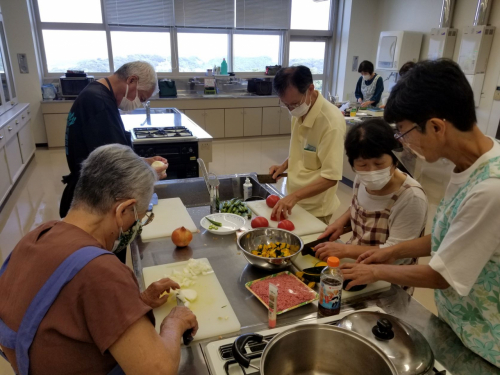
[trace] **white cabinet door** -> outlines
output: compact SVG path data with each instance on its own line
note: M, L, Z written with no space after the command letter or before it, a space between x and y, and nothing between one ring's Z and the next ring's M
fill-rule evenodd
M9 170L6 158L5 149L6 148L0 148L0 204L1 204L10 188L12 184L12 181L9 174Z
M280 108L281 113L280 114L280 134L290 134L291 132L291 116L288 110L284 108Z
M186 110L185 113L191 120L199 126L204 129L206 129L205 124L205 110Z
M262 135L271 135L280 134L280 119L281 107L263 107L262 130Z
M224 138L225 129L224 128L225 125L224 120L224 109L212 109L208 110L205 110L205 130L214 138Z
M243 108L237 109L225 109L225 138L234 137L243 137Z
M3 263L8 256L22 238L23 234L22 230L18 216L17 208L14 206L11 212L9 213L7 221L4 223L0 223L0 225L4 224L1 232L0 233L0 262Z
M262 108L245 108L243 114L244 132L244 136L257 136L262 134Z
M23 163L26 164L29 160L35 150L35 144L31 130L31 122L29 119L28 121L19 132L18 135L21 152Z
M65 147L65 137L67 120L68 114L44 114L44 121L46 129L47 136L48 142L48 147Z
M16 181L16 180L21 172L23 163L22 160L21 152L17 135L14 135L7 143L5 147L6 156L7 162L9 169L9 174L12 181Z

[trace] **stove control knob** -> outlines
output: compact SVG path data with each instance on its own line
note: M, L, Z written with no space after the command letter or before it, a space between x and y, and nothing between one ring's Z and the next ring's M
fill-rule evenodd
M193 152L193 148L191 147L189 147L188 152L190 154L194 153Z
M154 154L154 150L153 148L149 148L148 150L147 148L146 155L147 157L151 157L155 156Z
M186 146L185 148L184 146L181 150L182 155L183 154L186 154L187 152Z

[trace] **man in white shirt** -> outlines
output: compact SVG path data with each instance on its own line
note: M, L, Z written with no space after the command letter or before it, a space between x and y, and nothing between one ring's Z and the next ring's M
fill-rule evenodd
M279 221L291 214L293 207L297 204L328 224L334 211L338 208L340 203L336 195L337 185L342 178L343 154L344 150L343 143L346 127L345 120L339 109L324 98L314 87L311 70L303 65L281 69L276 75L274 81L274 88L283 104L293 116L289 157L280 165L274 165L270 167L269 172L277 180L280 174L288 169L287 188L287 196L280 200L273 209L273 215Z
M396 123L399 131L398 137L410 148L430 162L434 162L444 157L453 162L455 166L447 191L437 210L431 235L384 249L367 251L358 258L358 264L343 265L344 278L353 280L348 287L383 280L402 285L436 289L435 299L440 318L448 324L467 347L494 365L500 368L500 337L497 332L500 322L499 304L500 286L500 231L497 226L500 221L500 147L495 140L484 135L477 125L472 89L460 67L450 60L421 61L394 87L388 100L384 115L387 121ZM429 265L396 266L387 264L367 264L372 263L392 263L395 259L433 255Z

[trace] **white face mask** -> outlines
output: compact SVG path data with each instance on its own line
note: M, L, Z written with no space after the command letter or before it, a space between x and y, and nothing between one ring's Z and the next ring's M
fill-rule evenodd
M120 103L119 108L120 109L124 111L131 111L135 109L139 108L143 105L142 104L139 97L138 96L138 91L136 88L136 96L134 100L132 101L127 98L129 87L127 83L127 87L125 95Z
M362 75L363 79L366 81L370 80L371 79L371 75Z
M355 171L360 181L367 189L372 190L381 190L391 180L392 176L391 169L393 167L389 167L381 170L369 171Z
M298 118L303 116L307 114L311 105L310 103L308 104L306 104L307 98L307 92L306 95L304 102L294 109L290 111L289 109L289 111L291 115Z

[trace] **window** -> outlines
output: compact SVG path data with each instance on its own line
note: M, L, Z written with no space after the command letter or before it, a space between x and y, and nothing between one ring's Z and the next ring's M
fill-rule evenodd
M304 65L310 68L313 75L316 74L323 74L326 42L297 41L290 42L289 59L289 66L298 65Z
M38 5L41 22L78 23L102 23L101 2L100 0L38 0Z
M152 64L157 72L172 72L171 56L170 51L170 32L140 32L118 31L112 31L111 36L114 66L116 70L125 63L138 60L146 61Z
M234 54L233 71L236 72L264 72L266 66L279 64L280 46L280 35L265 35L243 34L235 34L233 38L234 40Z
M53 73L65 72L69 69L79 69L88 72L109 72L109 63L106 36L105 31L56 30L43 30L43 36L48 72Z
M330 0L292 0L291 19L291 29L300 30L329 30L330 10Z
M219 66L225 57L227 61L228 49L228 36L226 33L222 34L216 33L200 33L180 32L177 34L178 44L179 66L179 72L203 72L208 69L212 69L214 65Z

